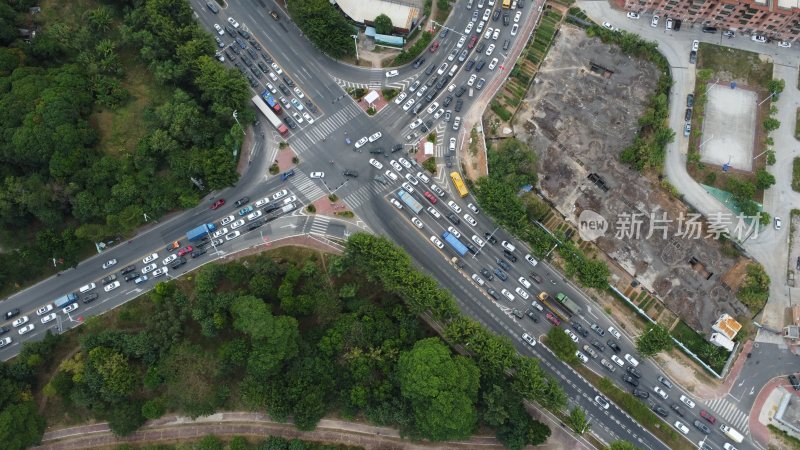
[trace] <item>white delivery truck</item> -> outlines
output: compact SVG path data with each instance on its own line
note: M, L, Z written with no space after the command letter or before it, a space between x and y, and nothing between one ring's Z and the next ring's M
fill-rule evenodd
M720 429L728 438L737 443L741 443L745 437L735 429L729 426L725 425L720 425Z

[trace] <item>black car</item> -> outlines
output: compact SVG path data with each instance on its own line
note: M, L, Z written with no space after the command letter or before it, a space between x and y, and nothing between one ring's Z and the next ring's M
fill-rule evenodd
M466 87L462 85L457 90L455 94L456 97L461 97L466 91Z
M315 105L310 101L307 100L305 103L309 110L313 113L317 113L317 109Z
M634 386L638 386L639 383L637 379L626 374L623 374L622 377L623 381Z
M485 60L482 59L478 61L475 67L475 71L478 72L483 68L485 64Z
M453 96L451 95L447 95L443 101L443 107L447 107L452 101L453 100Z
M358 177L358 172L355 170L350 169L346 169L342 173L344 177L351 177L355 178Z
M269 72L269 68L268 67L264 62L260 61L258 61L257 64L259 68L260 69L265 73Z
M682 408L679 404L675 403L672 403L670 406L676 413L677 414L682 417L684 416L684 412Z
M261 54L262 57L267 64L271 64L273 61L273 60L269 55L262 51Z
M453 224L458 225L460 224L460 218L456 215L452 213L449 213L447 216L448 220L450 220Z
M436 82L438 78L438 75L435 75L427 80L426 84L429 88L433 86Z
M496 268L495 267L494 272L501 280L506 281L508 278L507 274L502 270L498 268Z
M250 200L248 196L241 198L235 202L234 201L234 205L237 209L238 208L250 202Z
M491 232L485 232L484 235L487 241L491 244L497 244L498 241L497 240L493 235Z
M692 116L692 110L691 108L687 108L685 112L685 121L690 121Z
M425 58L418 58L415 62L413 66L415 69L418 68L425 62Z
M481 54L483 53L486 47L486 42L484 41L479 44L475 51L477 52L475 53Z
M491 296L496 300L500 300L500 298L497 292L493 289L487 289L487 293Z
M668 415L668 411L664 408L658 405L653 404L652 410L662 417L667 417Z
M235 37L235 41L241 49L245 49L246 48L246 44L245 41L238 37Z
M576 322L571 322L571 327L579 334L584 337L588 337L588 330L585 329L580 323Z
M8 333L11 329L11 327L7 325L5 326L1 326L0 329L0 335L2 335Z
M481 267L480 272L488 281L492 281L494 278L493 274L487 269L486 268L482 268Z
M12 318L20 314L20 310L19 308L15 308L5 313L5 319L7 320Z
M471 71L475 64L475 59L468 61L465 66L465 71L469 72L470 71Z
M117 279L117 275L115 274L110 274L102 279L101 281L104 286L113 282Z
M247 39L250 37L250 33L245 30L242 28L238 28L237 31L239 35L245 39Z
M139 274L137 273L128 273L130 274L125 274L123 278L125 282L129 282L133 280L139 276Z
M451 168L453 164L452 163L452 158L450 155L446 155L445 158L446 167Z
M241 58L242 62L248 67L253 69L254 65L252 61L244 55L242 55Z
M251 231L260 227L265 223L263 219L260 219L253 221L248 224L248 230Z
M403 149L403 145L401 144L397 144L393 146L391 150L391 153L394 153Z
M285 86L283 84L279 84L278 88L283 94L289 96L291 95L291 91Z
M286 117L282 119L290 129L295 129L298 127L297 126L293 119L289 117Z
M717 32L717 28L715 27L709 26L705 26L702 28L702 32L705 33L715 34Z
M431 75L436 69L436 63L432 64L425 70L425 74L427 75Z
M205 249L197 249L191 253L191 257L193 258L196 258L205 254L208 251Z
M682 21L678 19L675 19L673 22L673 30L675 31L679 31L681 27Z
M256 50L261 50L262 48L260 44L251 37L248 41L254 48Z
M632 394L633 392L633 395L640 398L645 399L649 398L649 392L642 390L637 389L639 388L634 388Z
M498 9L496 10L495 10L492 17L492 21L496 21L499 20L501 13L502 12Z
M284 75L282 78L284 82L285 83L290 87L294 87L294 83L291 79Z
M248 47L246 50L247 52L253 60L257 60L258 56L258 55L254 49Z
M689 108L693 107L694 101L694 95L692 94L688 94L687 97L687 105L685 105Z
M225 28L226 32L232 37L235 37L236 33L234 28L231 26L226 24L224 28Z
M375 147L377 148L371 148L369 151L370 154L382 154L384 153L384 149L380 147Z
M230 59L228 60L232 60L236 58L236 54L229 49L231 48L226 48L224 51L225 55Z
M172 269L176 269L183 265L187 262L186 258L182 257L180 257L171 263L171 267Z
M447 28L443 28L440 34L440 38L445 38L447 35L449 31L449 29Z
M506 13L503 13L503 22L504 26L508 26L510 21L509 15L506 11Z
M529 309L526 311L526 315L535 323L539 323L539 319L536 313L533 309Z
M498 266L505 270L509 270L510 268L509 264L504 260L500 258L496 258L496 262Z
M591 344L600 351L604 351L605 347L601 342L595 339L591 341Z
M455 105L454 110L456 112L460 112L463 106L463 100L460 98L458 98Z
M691 51L690 54L689 61L691 64L695 64L697 60L697 52L695 51Z
M82 302L85 304L91 303L99 298L99 294L97 293L91 293L82 298ZM134 279L140 276L139 274L131 274L134 275Z
M241 51L238 46L231 44L228 48L234 53L237 55L238 55L242 52Z
M503 44L503 50L508 50L508 49L510 45L510 40L506 39Z
M504 248L503 252L506 258L510 260L510 261L514 263L517 262L518 258L517 256L505 249Z
M696 428L705 434L710 434L711 431L709 427L704 423L698 420L694 420L693 424Z
M529 274L533 281L538 284L542 284L543 283L543 279L539 275L534 272L532 272Z
M627 366L626 369L627 372L637 378L641 378L642 374L635 368L632 366Z
M129 265L121 270L121 274L123 274L124 275L134 271L135 269L136 271L136 266L134 265Z
M478 249L473 245L471 243L467 243L466 245L468 249L472 254L476 254L478 253Z
M788 374L788 380L791 384L794 390L798 391L799 389L800 391L800 381L794 374L790 374L789 376Z
M269 204L262 209L263 213L267 214L281 208L280 204L275 203L271 203Z
M607 345L615 352L619 352L622 350L621 349L617 343L612 339L610 339L607 341Z

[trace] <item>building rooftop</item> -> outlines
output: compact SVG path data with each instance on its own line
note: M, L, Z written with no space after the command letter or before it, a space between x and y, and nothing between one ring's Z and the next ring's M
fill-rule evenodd
M419 17L421 9L418 1L413 0L405 1L395 0L391 1L387 0L332 0L331 2L337 4L342 11L353 20L358 23L373 22L376 17L381 14L387 15L391 20L394 27L407 30L411 29L415 19Z
M777 6L782 9L796 9L800 8L800 0L777 0Z
M739 323L728 314L723 314L717 320L712 327L713 330L718 332L722 334L729 339L733 340L736 335L741 328L741 324Z

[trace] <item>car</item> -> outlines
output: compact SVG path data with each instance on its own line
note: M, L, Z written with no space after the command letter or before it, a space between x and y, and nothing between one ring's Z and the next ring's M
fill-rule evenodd
M410 98L403 106L403 110L406 111L408 111L416 102L417 101L413 98Z
M409 193L413 194L415 191L411 184L407 182L403 182L401 185L403 189L404 189Z
M304 108L301 102L296 99L292 98L290 101L293 106L299 111L302 111ZM293 116L298 122L298 123L302 123L303 119L300 117L298 113L294 113Z
M612 24L610 22L604 21L603 23L602 21L602 26L607 29L610 30L614 30L614 28Z
M625 360L629 362L633 367L637 367L639 363L633 356L629 354L625 354L624 356Z
M254 210L254 207L251 205L249 205L239 210L238 214L239 216L243 216L248 214Z
M689 108L693 107L694 103L694 95L692 94L688 94L687 97L687 108Z
M495 44L490 44L487 49L485 53L488 56L490 56L493 52L495 48Z
M458 100L457 98L456 104L454 109L456 112L460 112L462 108L463 104L463 100L459 98Z
M411 130L413 130L420 126L422 123L423 122L421 118L418 118L408 125Z
M717 32L717 28L712 26L703 26L701 31L704 33L714 34Z
M639 383L637 379L626 374L622 374L622 380L627 383L633 385L631 386L637 387Z
M434 113L433 118L436 119L437 119L443 115L445 111L443 110L445 109L441 108Z
M34 325L33 324L29 324L19 329L18 332L21 335L23 335L33 330L34 329ZM75 305L76 307L78 306L76 305ZM10 338L5 338L8 339Z
M523 333L522 335L522 339L527 342L531 347L535 346L537 342L536 342L535 338L527 333Z
M615 352L619 352L622 350L621 349L617 343L612 339L609 339L606 344Z
M396 70L391 70L386 72L385 75L388 79L389 78L395 77L399 75L399 71L395 69Z
M692 64L696 64L697 58L697 52L695 51L691 51L689 57L689 62Z
M446 123L450 121L451 115L452 114L450 110L446 110L445 115L443 121Z
M532 285L524 276L522 276L518 278L518 282L524 287L527 289L530 289Z
M621 333L612 326L609 326L608 331L611 335L613 335L616 339L620 339L621 337Z
M461 120L460 116L456 116L454 119L453 125L452 129L455 131L458 131L460 127Z
M774 227L776 230L780 230L782 225L782 221L781 221L780 217L774 217Z
M402 157L401 157L397 159L401 165L407 169L411 169L411 164L409 161Z
M429 191L425 191L423 194L423 195L431 204L435 204L438 202L438 198L430 192Z
M235 220L235 216L231 215L229 215L222 219L221 218L220 225L223 226L227 225Z
M476 274L473 274L471 277L473 281L474 281L480 286L484 286L485 284L484 280L480 278L481 277Z
M751 40L755 42L762 43L766 43L767 41L766 37L761 35L760 35L755 34L751 36Z
M284 197L288 194L288 191L284 189L275 193L272 197L273 202L274 201Z
M419 89L416 93L417 98L422 98L425 93L426 93L428 89L427 85L420 87ZM417 107L414 112L415 114L419 112L419 108L420 108L424 107L422 103L420 103Z
M559 318L550 312L546 312L546 319L556 326L559 326L561 322Z
M12 343L12 338L10 337L6 337L2 339L0 339L0 348L4 347Z
M685 435L689 433L689 431L688 427L681 422L680 421L676 421L673 426Z
M651 27L657 27L659 22L659 17L658 15L654 15L651 21Z
M700 42L699 40L693 40L692 45L692 51L698 51Z
M483 36L483 38L487 40L490 39L491 39L491 35L493 34L494 30L494 28L490 27L488 27L485 32Z
M368 141L368 137L365 136L358 140L355 144L355 148L357 149L361 147L367 143Z
M634 388L632 392L632 394L636 397L640 398L645 399L649 398L649 392L648 392L644 390L639 390L638 388Z
M613 373L614 371L615 373L616 368L613 364L604 358L602 358L601 361L601 365L603 365L608 370Z
M468 55L468 51L469 50L466 49L462 50L458 57L458 61L461 62L463 62L466 58Z
M123 279L124 279L125 282L129 282L133 280L138 277L138 273L132 273L130 274L126 274Z
M13 327L16 328L28 322L29 320L28 316L23 316L13 321L12 324Z
M724 450L736 450L738 449L731 444L726 442L723 445ZM10 342L10 338L7 338L9 341Z
M687 137L690 135L691 129L691 125L690 123L686 123L684 127L684 136Z
M600 352L604 351L605 347L599 340L595 339L591 341L591 345L598 349Z
M685 395L681 395L679 399L683 403L691 409L695 408L695 402L690 399L686 396Z
M487 280L492 281L493 281L494 277L493 273L488 269L486 268L481 268L480 271L481 273Z
M519 27L519 25L518 24L514 24L511 29L511 33L510 31L511 36L515 36L517 34Z
M234 19L231 17L230 16L227 20L234 28L238 28L239 27L239 23Z
M477 54L482 53L485 51L487 43L485 42L480 42L476 49L476 52Z
M399 105L401 103L405 100L408 94L405 92L401 92L394 101L394 103Z
M109 284L104 287L105 292L109 292L119 287L122 284L118 281L114 281L113 283Z
M615 355L612 355L611 358L614 363L621 367L624 367L624 362L622 359Z
M597 333L601 337L605 335L605 331L600 326L595 323L592 323L590 327L591 329Z
M599 405L601 409L608 410L610 405L609 401L604 397L599 395L594 398L595 402Z
M630 374L637 378L641 378L642 376L641 372L639 372L636 368L632 366L628 366L627 368L626 366L626 371Z
M707 421L712 424L712 425L716 423L717 420L715 416L714 416L704 409L700 411L700 416Z
M641 17L640 16L638 13L634 12L628 12L626 15L627 18L637 20Z
M415 186L418 185L419 182L418 181L415 177L410 174L406 174L405 177L405 179L413 185Z
M225 199L219 199L213 203L211 207L211 210L215 210L219 208L225 204Z
M37 316L41 316L47 313L48 313L54 309L54 307L52 304L48 304L44 306L43 306L36 310L36 312Z
M515 299L515 297L511 292L506 289L502 289L501 292L501 294L507 298L508 300L513 302Z
M155 263L151 263L142 268L141 271L142 274L146 274L156 269L157 268L157 264Z
M455 49L448 55L447 60L452 62L458 55L458 49Z
M79 306L77 303L73 303L62 309L62 313L67 314L71 313L73 311L77 310Z
M213 26L219 35L224 35L225 33L223 27L218 24L215 23Z
M506 281L508 279L508 275L501 269L500 268L496 268L495 267L494 272L502 281Z
M669 389L671 389L673 386L671 382L663 376L659 375L657 378L658 381Z
M314 179L319 179L324 178L325 175L324 172L312 172L309 174L309 178Z
M162 261L163 265L166 265L178 258L179 257L175 254L171 254L173 255L170 255Z
M232 231L244 225L245 224L245 220L244 219L240 219L234 222L230 225Z
M571 325L574 330L579 334L584 337L588 337L588 332L580 323L576 322L571 322Z
M499 61L498 58L493 58L488 67L490 71L491 70L494 70L496 67ZM483 78L480 80L484 80Z
M402 167L398 162L394 160L390 160L390 164L396 171L401 172L403 171Z
M107 269L117 264L117 260L115 259L111 259L102 264L102 269Z
M790 48L792 44L790 43L792 42L785 41L781 41L777 43L777 46L783 48Z
M437 248L442 249L444 248L444 246L442 242L435 236L431 236L430 239L430 241L435 244Z
M702 422L698 420L694 420L693 424L696 428L702 432L707 435L710 434L711 430L707 425Z
M578 336L570 330L569 329L565 329L564 331L570 338L573 342L577 343L578 341Z
M521 297L526 300L529 299L529 295L525 290L520 287L516 287L518 288L515 288L515 292Z
M796 391L800 390L800 380L798 380L798 377L793 374L789 374L787 378L789 382L795 391Z
M212 234L212 238L218 238L222 236L228 232L228 229L224 227L223 227L219 229Z
M477 226L477 222L472 216L468 214L464 214L463 217L470 225L474 227Z
M491 35L492 40L497 40L499 37L501 29L497 28L493 30L492 37Z
M585 352L594 359L598 358L598 353L588 345L584 345L583 347L583 351Z
M142 260L143 264L148 264L154 261L158 258L158 254L156 253L154 253L146 257Z
M468 80L467 83L468 86L473 86L473 85L477 78L477 76L476 74L472 74Z
M382 133L380 132L376 132L368 137L368 141L371 143L376 141L382 137Z
M662 399L666 400L668 397L668 395L664 390L657 386L654 386L653 388L654 392L659 395Z

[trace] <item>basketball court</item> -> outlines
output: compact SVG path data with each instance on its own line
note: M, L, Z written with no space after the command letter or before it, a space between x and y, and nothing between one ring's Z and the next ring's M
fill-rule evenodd
M703 131L700 139L702 143L701 152L701 159L704 163L720 166L729 164L731 168L746 171L752 171L753 161L753 150L755 142L757 109L757 97L755 92L737 87L733 89L728 85L717 84L711 87L707 95L708 100L705 109Z

